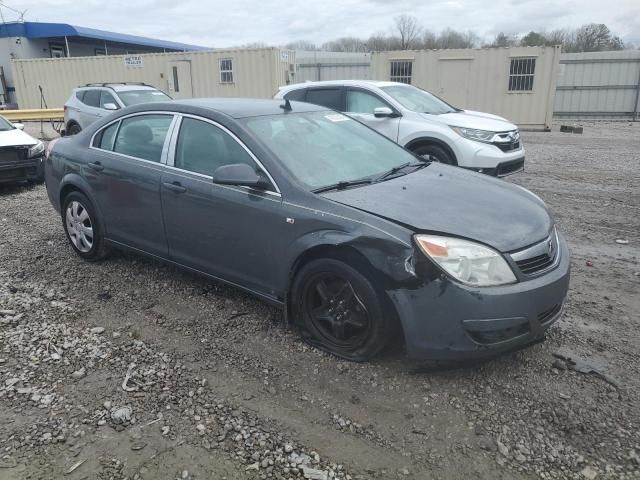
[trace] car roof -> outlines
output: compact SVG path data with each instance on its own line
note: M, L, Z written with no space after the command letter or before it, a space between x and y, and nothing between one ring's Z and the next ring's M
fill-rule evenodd
M405 85L407 84L396 82L372 80L332 80L330 81L309 81L302 83L280 87L280 91L287 91L302 88L329 86L362 86L381 87L390 86Z
M213 110L227 115L233 118L241 118L258 116L283 114L288 113L281 107L285 104L283 100L244 98L196 98L194 99L175 100L169 104L165 102L165 105L175 104L191 107L198 107ZM328 108L302 102L292 101L290 104L292 108L291 113L322 111L327 111ZM153 108L154 104L146 104Z

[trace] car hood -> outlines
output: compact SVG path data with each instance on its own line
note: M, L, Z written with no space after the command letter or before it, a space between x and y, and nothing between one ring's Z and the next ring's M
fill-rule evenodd
M508 252L528 246L545 238L551 230L553 221L544 203L534 194L518 186L481 174L470 172L454 167L433 163L421 170L393 179L361 187L324 193L325 198L369 213L406 226L416 232L426 232L452 235L478 241L503 252Z
M0 147L16 146L27 145L35 145L38 141L26 133L18 129L11 129L13 130L0 131Z
M453 126L499 132L515 130L518 127L505 119L498 116L486 113L467 110L462 111L437 115L436 118L443 123Z

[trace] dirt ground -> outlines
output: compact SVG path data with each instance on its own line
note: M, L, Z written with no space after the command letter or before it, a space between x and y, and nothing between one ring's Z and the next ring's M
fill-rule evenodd
M396 348L368 364L348 364L304 344L296 332L285 329L278 311L240 292L136 255L117 253L103 263L85 264L72 252L43 186L0 187L0 479L175 479L403 478L412 479L561 479L640 478L640 123L585 124L584 134L526 133L527 171L507 179L535 191L550 207L573 252L571 289L563 318L551 329L546 342L480 365L440 370L420 368Z

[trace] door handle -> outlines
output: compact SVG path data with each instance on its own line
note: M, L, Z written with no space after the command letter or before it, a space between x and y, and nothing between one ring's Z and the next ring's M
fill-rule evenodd
M178 182L163 182L164 187L174 192L178 193L182 193L186 192L187 189Z
M88 163L88 167L97 172L104 170L104 166L98 161L96 162Z

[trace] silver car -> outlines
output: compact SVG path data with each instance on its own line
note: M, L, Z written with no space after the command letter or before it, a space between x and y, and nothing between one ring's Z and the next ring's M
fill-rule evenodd
M169 96L154 87L141 83L93 83L74 89L64 106L64 117L67 135L75 135L97 120L112 112L131 105L151 102L172 100Z

